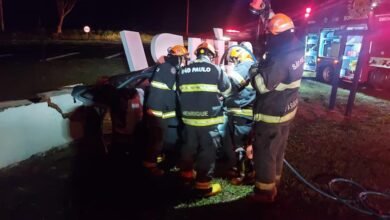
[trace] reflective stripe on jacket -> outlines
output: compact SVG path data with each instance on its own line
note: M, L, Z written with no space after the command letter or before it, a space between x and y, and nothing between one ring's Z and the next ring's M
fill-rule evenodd
M192 126L201 127L206 126L210 126L214 125L221 124L224 122L224 116L218 116L220 117L210 118L197 119L185 118L183 117L182 119L184 124Z
M283 116L277 116L267 115L259 113L255 114L254 117L254 121L260 122L273 123L283 123L289 121L293 119L297 111L297 108L295 108L295 110Z
M219 117L223 115L222 106L222 96L230 95L231 86L230 82L226 74L217 66L211 63L207 57L199 59L182 69L179 79L178 86L180 93L180 106L184 123L191 126L208 126L223 123L223 116L222 121Z
M149 91L146 102L146 106L148 113L153 115L164 119L166 118L175 117L176 106L176 93L174 89L176 78L176 68L168 62L165 62L157 67L153 77L151 80Z
M232 108L228 108L227 111L227 113L229 113L235 116L248 117L252 118L253 116L253 110L251 109Z
M254 114L254 120L269 123L282 123L287 122L293 119L296 113L298 104L298 92L301 82L303 72L304 54L304 47L296 38L292 38L288 41L280 42L276 43L277 47L272 50L260 68L259 74L256 75L252 81L252 85L257 90L256 98L253 110ZM282 33L286 35L290 33Z

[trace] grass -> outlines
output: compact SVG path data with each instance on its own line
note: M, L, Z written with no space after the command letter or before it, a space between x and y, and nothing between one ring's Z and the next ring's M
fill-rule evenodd
M226 203L238 200L243 198L253 191L251 186L239 186L231 185L227 180L219 178L217 178L213 181L220 184L223 190L222 192L212 197L208 198L199 199L189 203L181 203L176 206L175 209L181 209L199 207L213 205L221 203Z

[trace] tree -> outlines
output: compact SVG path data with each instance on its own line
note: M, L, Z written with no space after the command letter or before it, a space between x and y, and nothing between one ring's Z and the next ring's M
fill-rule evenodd
M0 0L0 32L4 32L5 30L4 20L3 7L3 0Z
M61 34L62 33L62 29L64 18L71 12L75 5L77 1L78 0L56 0L57 4L57 8L59 19L57 27L57 34Z

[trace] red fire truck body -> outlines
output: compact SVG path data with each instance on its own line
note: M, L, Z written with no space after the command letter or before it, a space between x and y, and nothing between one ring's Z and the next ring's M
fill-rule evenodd
M325 11L320 18L316 20L308 21L306 40L305 67L306 73L313 73L318 79L326 82L330 82L334 76L339 75L342 80L347 81L352 81L356 73L360 72L359 83L367 83L378 89L390 89L390 11L390 7L383 7L379 14L375 14L373 10L369 11L362 19L352 19L347 16L337 16L330 14L330 18L324 17ZM382 13L387 11L388 14Z

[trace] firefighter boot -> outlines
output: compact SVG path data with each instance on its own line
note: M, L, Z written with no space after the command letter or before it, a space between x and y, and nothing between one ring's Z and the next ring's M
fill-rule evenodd
M255 175L254 171L246 173L243 175L239 175L230 179L230 183L233 185L251 185L255 183Z
M197 196L202 197L208 197L213 196L217 194L222 191L222 188L220 184L218 183L211 184L208 182L203 183L201 182L196 182L195 187L195 192Z
M194 181L196 176L196 172L193 170L190 170L186 171L180 171L180 178L183 184L183 185L187 186L191 186L192 185Z
M237 160L236 163L236 168L235 166L236 171L235 175L230 178L230 183L233 185L239 185L243 184L243 181L245 177L245 152L244 148L240 147L238 147L235 151Z
M246 178L242 176L238 176L230 179L230 183L233 185L242 185L244 181L244 178Z
M148 175L155 177L160 177L164 175L165 174L164 170L160 169L157 164L158 163L149 162L145 161L144 160L143 165L146 170Z
M244 184L251 185L255 184L255 174L253 160L247 159L246 158L245 164L246 162L245 176L244 180Z
M233 185L241 185L243 178L243 177L237 168L238 167L234 167L228 170L226 175L229 180L229 182Z
M255 174L253 166L253 161L249 159L243 155L238 162L238 169L236 169L236 176L232 176L230 179L230 183L233 185L251 185L255 183Z
M244 184L249 185L253 185L255 182L255 172L253 171L249 171L251 172L247 172L245 175L243 183L244 181Z

